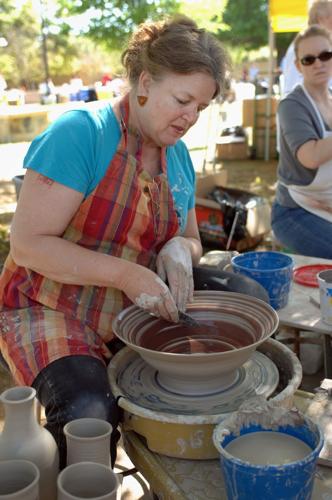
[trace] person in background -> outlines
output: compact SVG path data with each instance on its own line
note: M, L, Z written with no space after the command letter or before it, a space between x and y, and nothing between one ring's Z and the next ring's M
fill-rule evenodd
M106 73L102 76L101 81L102 85L105 86L111 82L113 78L112 77L110 74Z
M193 265L198 263L202 253L195 212L195 172L187 149L181 138L196 122L200 113L224 89L227 55L217 40L185 16L159 22L142 24L132 36L122 58L131 88L125 96L92 112L85 109L66 112L33 141L24 160L26 172L11 230L10 252L0 278L0 295L2 306L0 317L0 348L16 383L35 386L38 399L45 408L47 423L59 446L61 468L65 463L66 450L63 427L66 422L81 417L96 417L108 420L113 426L111 445L112 464L115 459L119 412L108 381L107 364L118 347L112 331L112 320L125 307L135 304L152 314L173 322L178 322L178 311L184 311L193 294Z
M329 88L329 80L332 75L332 42L330 32L316 24L297 36L294 43L297 67L303 77L303 83L299 85L280 102L278 110L280 129L280 154L278 168L278 183L275 201L272 208L272 228L276 238L293 252L314 257L332 258L332 97Z
M282 74L280 80L281 84L280 87L281 95L284 96L288 94L297 84L303 81L302 73L298 69L295 63L295 59L294 40L288 48L286 53L282 61L281 66ZM327 30L332 31L332 0L317 0L312 5L309 11L308 18L308 25L319 25L326 28Z

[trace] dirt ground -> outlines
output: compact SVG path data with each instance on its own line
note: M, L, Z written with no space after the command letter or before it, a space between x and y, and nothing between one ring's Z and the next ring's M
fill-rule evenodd
M261 160L247 160L243 161L226 161L221 164L216 164L227 170L227 186L230 187L246 190L266 198L272 203L275 193L276 179L277 161L273 160L268 162Z

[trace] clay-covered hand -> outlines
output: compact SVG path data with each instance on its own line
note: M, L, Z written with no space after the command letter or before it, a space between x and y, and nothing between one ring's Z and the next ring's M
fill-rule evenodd
M163 281L167 281L171 292L177 306L180 311L185 311L187 303L193 300L193 295L194 285L193 281L192 258L188 243L184 237L174 237L167 242L162 248L157 257L157 273Z
M176 304L167 285L162 281L158 275L149 269L135 263L129 271L123 276L119 287L134 304L151 313L158 317L162 317L168 321L178 322L178 312Z

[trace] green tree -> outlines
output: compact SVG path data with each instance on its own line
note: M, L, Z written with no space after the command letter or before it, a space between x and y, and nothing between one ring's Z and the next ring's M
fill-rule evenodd
M234 46L240 46L247 50L257 49L268 44L268 0L229 0L221 16L221 20L225 27L223 30L218 30L218 38L223 41L227 42ZM216 15L216 21L219 19Z
M84 34L111 49L116 48L121 48L135 27L140 23L147 19L158 19L166 14L171 14L178 12L180 4L179 0L130 0L126 1L120 0L78 0L76 3L71 0L59 0L60 9L58 15L65 22L67 17L85 13L89 18L89 22L84 30Z
M233 48L238 47L241 53L243 49L247 51L257 49L268 44L268 0L229 0L220 18L226 29L219 29L217 35L220 40L230 44ZM279 64L289 45L296 33L275 33L275 45L277 52L277 59Z
M218 20L228 0L206 0L202 1L182 0L180 9L182 13L184 13L196 21L199 26L200 27L204 28L212 33L216 33L222 28L222 24Z
M42 57L41 22L41 12L36 10L31 0L27 0L16 6L13 0L0 0L0 35L7 39L8 45L0 50L0 70L11 87L16 87L24 83L29 89L45 79L45 70ZM56 75L69 74L73 73L73 61L78 57L79 47L77 40L64 30L61 31L55 22L46 19L45 27L47 42L47 48L50 74L52 78Z
M10 86L18 86L21 80L33 81L38 75L39 60L37 55L39 46L38 41L39 27L34 14L30 3L25 3L19 8L15 7L14 2L3 0L0 6L0 25L1 35L7 39L8 45L0 50L0 63L1 71Z

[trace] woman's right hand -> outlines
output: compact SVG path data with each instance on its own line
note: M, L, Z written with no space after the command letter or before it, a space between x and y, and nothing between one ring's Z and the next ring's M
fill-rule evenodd
M126 272L118 286L134 304L151 313L156 316L164 318L168 321L176 322L179 320L177 307L169 289L165 283L160 279L158 275L149 269L135 263L127 274Z

